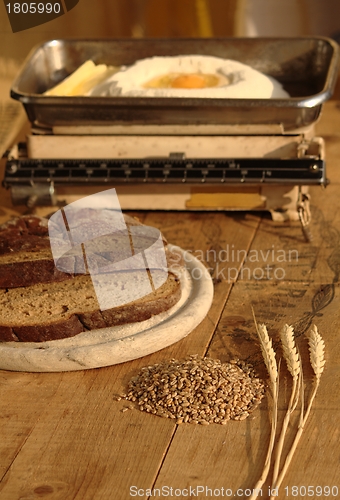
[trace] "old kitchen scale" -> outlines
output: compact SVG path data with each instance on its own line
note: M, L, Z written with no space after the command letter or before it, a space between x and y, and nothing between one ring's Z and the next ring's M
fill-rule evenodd
M308 185L326 186L327 182L323 139L314 135L314 126L320 115L323 103L331 96L337 78L338 60L338 46L333 40L322 37L297 38L153 39L96 40L56 40L47 42L32 51L12 86L11 96L23 104L32 126L26 142L15 145L8 154L3 185L11 189L13 204L61 205L110 187L116 188L122 209L193 210L269 210L275 220L300 219L305 236L308 240L309 206ZM186 54L210 55L239 61L277 79L289 94L290 98L272 99L187 98L107 96L56 97L41 95L45 90L52 87L75 70L86 60L117 66L127 66L145 57L180 55Z

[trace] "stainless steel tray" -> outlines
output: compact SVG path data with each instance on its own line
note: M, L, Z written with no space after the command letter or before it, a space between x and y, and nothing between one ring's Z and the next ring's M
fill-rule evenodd
M244 125L249 124L270 125L275 124L287 131L311 125L318 119L323 104L332 94L336 82L340 49L334 40L322 37L303 38L235 38L213 39L126 39L86 40L55 40L46 42L31 51L11 89L11 96L23 104L30 121L41 126L110 125L156 125L160 124L191 125L211 124ZM246 99L123 97L56 97L40 95L47 89L55 85L89 58L96 62L119 66L133 64L136 60L152 56L176 55L180 54L194 54L211 55L240 61L280 81L291 97L286 99Z

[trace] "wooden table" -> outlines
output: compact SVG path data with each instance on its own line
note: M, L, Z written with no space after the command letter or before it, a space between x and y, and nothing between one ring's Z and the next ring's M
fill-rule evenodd
M191 251L213 269L215 280L215 296L209 315L188 337L172 346L141 359L106 368L64 373L25 373L0 371L1 410L0 443L0 500L28 500L40 498L90 500L160 497L157 490L163 488L163 498L227 498L227 494L247 499L263 467L270 428L267 399L244 421L230 421L226 426L182 424L133 409L122 411L129 403L115 400L115 395L125 391L127 382L143 366L196 353L226 361L234 357L252 362L261 377L267 378L256 336L251 310L253 305L258 321L266 323L277 349L278 331L284 323L293 324L304 365L305 383L308 391L313 378L308 359L307 334L313 322L317 325L326 343L326 366L312 412L288 473L279 492L279 498L303 498L308 495L302 487L331 487L331 498L340 497L340 340L340 296L339 289L340 267L340 160L340 105L334 101L326 104L317 132L326 139L329 177L332 183L325 189L312 187L312 243L305 243L298 222L274 223L266 213L139 213L141 220L161 229L169 241ZM279 404L279 419L284 415L291 383L283 362L280 373L281 393ZM17 208L11 207L8 193L2 190L3 218ZM271 473L263 489L262 498L266 498L271 482ZM311 488L308 498L326 498L326 489L323 495L312 494Z

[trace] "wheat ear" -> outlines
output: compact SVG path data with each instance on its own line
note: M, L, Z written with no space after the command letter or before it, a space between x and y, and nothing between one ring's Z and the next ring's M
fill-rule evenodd
M310 359L311 365L315 374L315 385L319 386L320 379L324 369L325 363L325 359L324 354L325 346L324 341L321 336L318 332L317 328L314 324L310 333L309 339L309 343Z
M269 471L271 462L271 458L274 446L277 423L277 414L278 394L279 386L278 369L274 350L272 345L272 341L269 337L266 326L263 324L257 324L254 312L253 310L254 322L259 339L263 358L266 366L270 381L270 385L273 401L271 420L271 433L264 466L262 473L253 490L250 500L255 500L260 492L263 485L267 478Z
M288 405L286 413L284 418L280 435L277 445L273 474L273 486L276 483L279 472L279 468L282 452L285 437L290 420L291 415L296 408L299 398L300 377L302 372L301 360L295 343L294 330L292 326L285 324L281 331L280 335L284 358L286 362L288 370L292 377L293 381L290 399Z
M312 367L315 375L314 379L313 390L310 396L307 408L305 413L303 416L303 406L301 413L300 420L297 432L290 450L287 456L283 467L274 486L274 489L278 489L281 485L292 459L297 446L307 421L319 386L320 380L325 364L325 359L324 354L325 346L324 342L315 325L314 324L310 332L308 343L309 343L310 361Z

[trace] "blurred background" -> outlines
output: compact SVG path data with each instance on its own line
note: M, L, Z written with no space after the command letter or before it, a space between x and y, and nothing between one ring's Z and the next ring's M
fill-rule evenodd
M268 36L321 35L340 39L340 0L95 0L79 0L78 4L70 11L57 19L37 27L16 33L12 33L5 7L5 2L0 3L0 44L1 56L21 60L26 56L31 47L41 42L52 38L75 37L185 37Z
M54 20L36 27L13 33L7 14L5 5L9 3L14 4L14 0L4 0L0 5L0 158L25 119L22 106L9 97L11 84L25 58L33 47L45 41L58 38L120 38L165 37L169 38L182 37L213 37L300 36L329 36L340 42L340 0L81 0L68 12ZM332 98L340 100L340 78ZM58 0L65 7L71 3L76 4L71 0Z
M56 38L157 37L217 37L240 36L291 36L320 35L329 36L340 42L340 0L95 0L82 0L71 10L57 19L33 28L13 33L6 12L5 1L0 3L0 76L14 77L18 68L32 47L44 41Z

